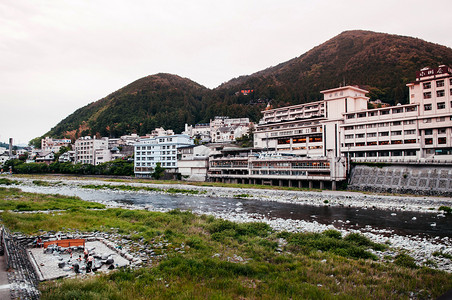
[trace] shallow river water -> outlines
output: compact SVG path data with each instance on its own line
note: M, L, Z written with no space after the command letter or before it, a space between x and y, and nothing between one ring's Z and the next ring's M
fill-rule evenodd
M106 190L92 190L82 189L75 186L49 187L31 186L20 186L23 191L42 193L55 193L78 196L84 200L108 203L122 205L120 204L134 205L140 207L149 207L153 210L163 210L174 209L189 210L199 213L239 214L243 213L252 214L272 219L276 218L308 221L328 225L332 224L339 229L355 229L362 230L369 227L382 230L400 235L413 235L434 238L452 237L452 216L445 216L438 213L428 213L401 211L393 211L380 209L337 206L320 206L274 202L249 199L223 198L186 195L175 195L155 193L133 192L122 192Z

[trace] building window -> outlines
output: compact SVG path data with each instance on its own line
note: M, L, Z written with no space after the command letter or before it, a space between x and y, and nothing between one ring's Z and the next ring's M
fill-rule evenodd
M395 140L391 141L391 144L402 144L402 141L400 140Z
M368 123L367 128L376 128L377 126L377 124L369 124Z
M391 135L393 136L397 136L402 134L402 132L400 131L391 131Z
M412 112L417 110L417 107L416 106L412 106L410 107L406 107L405 110L407 112Z
M388 145L389 143L389 141L379 141L379 145Z
M404 133L406 135L415 134L416 132L416 130L414 129L410 130L405 130Z
M446 129L444 128L440 128L442 129L438 129L438 134L445 134L446 133Z
M392 151L392 156L402 156L402 151Z
M431 82L426 82L424 83L423 84L423 88L426 89L430 89L431 87Z
M430 104L424 104L424 110L432 110L432 105Z
M435 120L438 122L444 122L445 121L445 117L440 117Z
M425 138L425 144L428 145L432 145L433 143L433 139L431 138Z
M394 114L398 113L402 113L403 112L403 108L395 108L397 109L393 109L392 112Z
M444 90L440 90L436 92L438 98L439 97L444 97L445 95L445 91Z
M432 121L432 119L424 119L424 121L422 122L427 123L431 123Z
M369 117L377 115L376 114L376 112L372 111L373 112L368 112L368 115Z
M416 139L408 139L404 140L405 145L406 144L409 144L416 143Z
M392 123L393 126L397 126L401 125L401 121L396 121Z
M445 102L440 102L438 103L437 104L437 109L445 109L446 105L445 106Z
M444 87L444 80L438 80L440 81L436 81L436 86L439 87Z
M355 118L355 114L349 114L351 115L347 115L347 119L351 119Z
M348 130L353 130L354 127L352 126L345 126L345 128L343 129Z
M433 130L431 129L426 129L424 134L427 135L432 135L433 134Z
M432 97L431 92L425 92L423 93L424 99L430 99Z
M379 135L380 137L385 136L389 136L389 132L380 132Z
M439 137L438 140L438 144L446 144L446 137Z
M353 139L354 137L354 135L352 134L348 135L345 135L345 139Z
M358 118L361 118L366 117L366 113L358 113Z
M407 120L402 123L405 125L415 124L415 121L413 120Z
M414 150L406 150L404 155L407 156L416 156L416 151Z
M376 133L369 133L368 132L367 137L376 137Z
M364 138L364 134L363 133L361 134L356 134L356 138Z
M386 115L390 113L390 110L381 110L380 113L380 115Z

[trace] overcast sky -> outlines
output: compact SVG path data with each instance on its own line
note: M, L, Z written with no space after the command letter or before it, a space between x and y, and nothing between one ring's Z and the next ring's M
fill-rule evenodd
M375 1L345 0L306 1L264 0L191 1L115 0L0 0L0 141L5 142L12 136L15 144L26 143L33 138L42 135L75 110L108 94L144 76L165 72L187 77L209 88L213 88L237 76L250 74L298 56L346 30L361 29L416 37L452 48L452 19L448 14L452 9L452 0L423 1L413 0L408 1L386 0Z

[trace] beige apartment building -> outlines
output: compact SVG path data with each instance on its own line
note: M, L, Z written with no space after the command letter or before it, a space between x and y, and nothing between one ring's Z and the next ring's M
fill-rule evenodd
M410 92L410 104L345 113L343 123L340 127L341 137L341 152L350 157L352 161L409 162L452 162L452 69L446 66L441 66L435 69L426 68L417 72L415 81L406 85Z

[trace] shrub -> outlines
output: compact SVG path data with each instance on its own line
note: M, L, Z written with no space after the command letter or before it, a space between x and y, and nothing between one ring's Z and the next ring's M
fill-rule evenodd
M321 233L324 235L331 238L341 239L342 237L341 231L340 233L339 231L333 229L327 230Z
M415 269L418 268L418 267L415 262L414 258L404 253L400 253L402 254L398 254L395 258L394 263L399 266L404 267Z
M438 210L443 211L447 214L452 214L452 208L447 206L440 206Z

